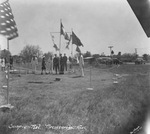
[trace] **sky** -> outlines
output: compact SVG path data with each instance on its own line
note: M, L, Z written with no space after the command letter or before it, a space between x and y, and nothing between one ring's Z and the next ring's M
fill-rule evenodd
M78 37L81 41L84 47L79 47L83 53L89 51L93 54L100 54L104 52L108 56L110 53L109 46L113 46L113 50L116 55L118 52L125 53L134 53L136 48L139 55L141 55L145 53L150 54L150 39L148 38L130 7L127 0L9 0L10 6L11 6L15 21L17 25L19 37L9 41L9 45L10 51L13 55L18 54L27 44L32 45L39 45L43 53L50 52L57 53L53 47L53 43L50 35L50 31L54 35L56 43L59 47L60 35L61 34L53 32L60 32L60 20L61 20L65 30L70 33L72 30ZM71 45L69 46L69 50L65 48L67 43L61 35L61 53L67 53L69 56L71 52ZM0 36L0 41L1 49L7 48L7 42L5 37ZM73 44L74 55L76 46ZM1 2L5 0L0 0Z

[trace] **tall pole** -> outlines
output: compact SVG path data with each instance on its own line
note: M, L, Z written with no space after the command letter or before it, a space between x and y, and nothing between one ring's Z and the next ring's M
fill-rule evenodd
M7 65L8 63L7 68L7 72L6 70L7 74L6 72L7 85L7 104L9 104L9 60L8 61ZM9 40L7 38L7 49L9 53ZM9 55L8 54L8 59L9 59Z
M92 62L91 64L92 60L91 62L92 58L91 56L88 60L89 60L90 66L90 87L86 89L91 90L93 90L92 85Z
M73 59L73 45L71 41L71 56ZM71 35L73 31L73 30L72 28L71 31ZM72 38L72 35L71 36Z
M60 18L60 34L59 47L59 56L61 52L61 26L62 20Z
M60 18L60 34L59 47L59 72L60 70L60 60L61 48L61 26L62 20Z

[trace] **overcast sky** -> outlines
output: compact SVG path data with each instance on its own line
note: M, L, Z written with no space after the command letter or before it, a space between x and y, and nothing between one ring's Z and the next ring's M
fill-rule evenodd
M18 28L19 37L9 41L10 46L10 50L12 54L18 54L23 48L26 44L39 45L43 52L47 52L49 51L55 53L55 48L54 50L52 40L49 32L60 32L60 19L62 19L62 23L66 31L70 33L72 28L74 32L79 38L85 47L81 47L81 51L84 52L89 51L93 54L101 54L103 51L106 55L110 53L108 46L112 46L116 55L120 50L122 53L134 53L136 47L138 52L141 56L144 52L150 54L150 39L146 35L143 30L140 24L135 16L126 0L9 0L10 5ZM64 49L66 45L62 35L61 40L61 53L65 53L70 54L71 50ZM0 39L1 48L3 49L6 44L6 39L1 36ZM56 43L59 47L59 33L54 34ZM76 45L73 45L74 50ZM0 0L1 1L5 0Z

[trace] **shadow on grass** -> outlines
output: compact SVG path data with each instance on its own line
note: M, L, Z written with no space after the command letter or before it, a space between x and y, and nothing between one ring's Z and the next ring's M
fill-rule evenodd
M78 76L74 76L70 78L82 78L82 76L80 75Z

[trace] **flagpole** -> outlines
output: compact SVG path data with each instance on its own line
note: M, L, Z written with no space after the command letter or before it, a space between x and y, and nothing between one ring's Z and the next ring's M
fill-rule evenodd
M9 60L8 61L7 65L8 63L7 68L6 78L7 80L7 104L9 104ZM7 49L9 53L9 40L7 38ZM9 59L9 55L8 54L8 60Z
M72 66L71 64L72 68L72 72L76 72L75 71L73 68L73 43L71 41L71 51L72 63L71 62ZM71 30L71 35L73 31L73 27ZM71 37L72 39L72 34Z
M61 47L61 27L62 19L60 19L60 34L59 47L59 72L60 70L60 59Z
M71 55L73 59L73 44L71 42ZM73 30L74 29L71 29L71 35Z

